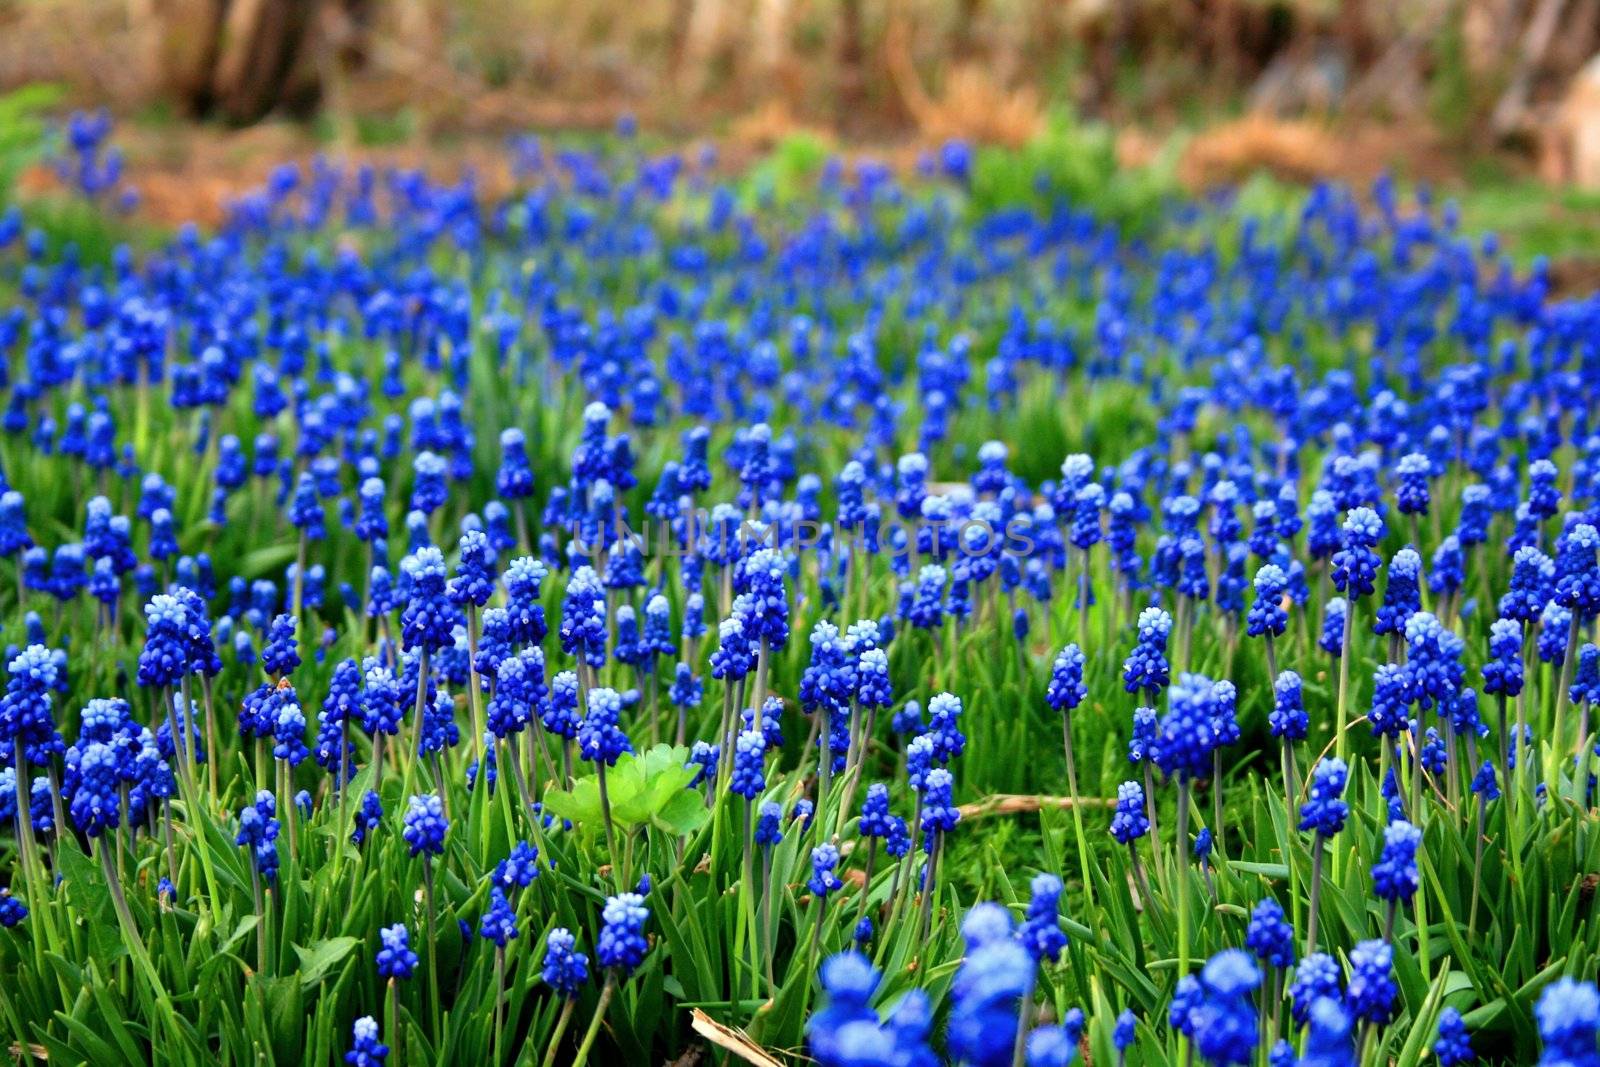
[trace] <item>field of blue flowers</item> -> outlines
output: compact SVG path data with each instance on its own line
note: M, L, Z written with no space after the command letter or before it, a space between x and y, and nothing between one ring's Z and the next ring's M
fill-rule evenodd
M1533 1064L1600 1065L1600 829L1594 807L1600 671L1600 297L1553 299L1546 267L1520 268L1423 191L1311 189L1294 212L1251 217L1227 197L1165 204L1145 226L1120 225L1036 175L1008 207L970 197L975 154L952 142L912 173L839 162L786 189L727 175L711 153L658 151L627 132L594 148L521 138L509 144L516 190L492 199L474 181L324 163L280 169L213 234L189 229L96 256L0 205L0 593L7 645L0 719L0 1029L14 1059L63 1063L568 1064L821 1063L824 1067ZM60 174L109 214L130 201L101 119L74 118Z

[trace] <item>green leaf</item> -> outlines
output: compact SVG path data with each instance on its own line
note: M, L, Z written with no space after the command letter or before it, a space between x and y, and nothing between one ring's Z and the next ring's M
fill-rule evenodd
M681 788L661 807L652 814L651 823L661 830L679 836L685 836L699 829L711 816L699 794Z
M339 963L361 943L356 937L339 936L314 942L308 949L297 944L292 947L299 959L300 982L303 988L308 989L319 983L329 970Z

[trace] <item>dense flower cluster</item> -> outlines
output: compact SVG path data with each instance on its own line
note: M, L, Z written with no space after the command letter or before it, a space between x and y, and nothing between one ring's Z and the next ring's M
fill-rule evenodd
M910 181L872 160L829 161L811 184L782 166L733 186L716 160L647 150L629 131L597 150L514 138L510 185L334 163L279 168L210 231L187 227L148 252L69 245L29 210L0 213L0 549L9 625L0 711L0 815L11 865L0 877L0 956L18 976L23 1042L70 1061L170 1047L179 1060L332 1052L359 1010L345 1059L364 1065L417 1055L541 1054L591 1063L666 1060L733 1032L840 1067L1153 1062L1335 1067L1428 1049L1446 1067L1530 1038L1529 998L1548 1064L1595 1064L1600 993L1551 973L1583 968L1594 916L1536 898L1579 886L1600 691L1600 436L1594 416L1600 301L1554 290L1549 264L1521 269L1418 190L1413 208L1387 179L1366 198L1320 186L1284 217L1242 219L1228 196L1103 219L1044 170L1015 182L1006 156L950 142ZM95 197L121 184L104 119L70 121L59 173ZM80 996L129 1016L85 1030ZM1571 918L1569 945L1526 914Z

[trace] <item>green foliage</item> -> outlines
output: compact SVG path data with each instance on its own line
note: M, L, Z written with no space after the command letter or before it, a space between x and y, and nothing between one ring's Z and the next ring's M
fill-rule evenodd
M1144 232L1156 222L1163 204L1177 192L1175 170L1180 143L1175 139L1168 142L1151 165L1128 168L1117 160L1115 132L1108 126L1081 120L1064 110L1054 113L1045 130L1017 151L993 146L978 148L973 166L971 196L972 208L981 212L1019 206L1044 207L1063 196L1076 209L1087 210L1132 232Z
M61 92L58 87L36 83L0 95L0 205L8 200L22 171L42 158L45 150L48 130L44 114L60 100Z
M809 188L835 150L826 140L813 133L802 131L789 134L782 138L766 156L758 162L740 179L741 199L746 208L754 208L760 204L769 203L781 206L792 204Z

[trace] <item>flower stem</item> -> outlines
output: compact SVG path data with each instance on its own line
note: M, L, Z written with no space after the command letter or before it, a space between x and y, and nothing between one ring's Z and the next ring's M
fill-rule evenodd
M546 1054L542 1062L542 1067L554 1067L555 1060L563 1037L572 1017L577 1002L575 998L568 998L564 1004L548 1043Z
M583 1067L600 1029L615 988L615 974L608 973L592 1018L571 1067Z
M1175 873L1177 877L1178 907L1178 977L1182 977L1189 972L1189 882L1188 873L1189 851L1188 847L1189 795L1190 785L1187 775L1180 775L1178 780L1177 831L1175 842L1176 856Z
M1089 863L1087 836L1084 831L1082 811L1076 776L1072 743L1070 714L1064 714L1062 721L1063 744L1078 856L1083 879L1085 896L1091 926L1097 925L1095 921L1097 915L1093 887L1093 879Z
M1321 834L1314 836L1311 884L1309 894L1309 908L1307 924L1307 957L1316 951L1319 904L1322 881L1322 870L1324 843Z
M614 831L606 778L606 765L603 759L596 760L598 788L601 803L604 827L609 859L612 867L614 881L620 893L625 883L621 866L621 858L616 847Z

